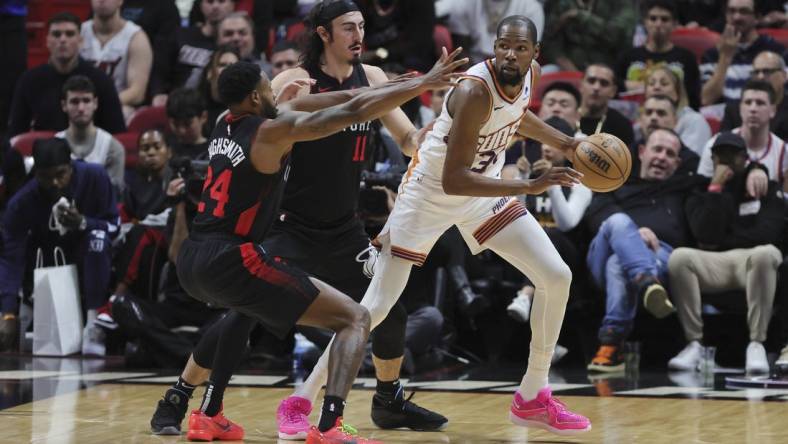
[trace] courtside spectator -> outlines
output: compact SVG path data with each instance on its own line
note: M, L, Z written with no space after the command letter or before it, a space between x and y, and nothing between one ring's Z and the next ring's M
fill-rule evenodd
M68 126L68 119L61 106L61 91L66 80L73 75L83 75L89 78L95 86L98 103L95 125L113 134L125 131L126 129L118 94L111 79L103 72L88 62L80 58L79 53L82 40L80 33L80 19L73 14L67 12L54 15L48 22L47 45L50 55L48 62L25 72L17 83L9 121L9 136L33 130L61 131Z
M69 125L67 129L59 132L54 136L67 140L72 152L72 157L100 165L106 170L115 189L122 190L124 183L125 151L122 145L108 132L95 126L94 119L98 104L93 83L85 76L78 75L70 77L63 86L62 99L62 107L69 120Z

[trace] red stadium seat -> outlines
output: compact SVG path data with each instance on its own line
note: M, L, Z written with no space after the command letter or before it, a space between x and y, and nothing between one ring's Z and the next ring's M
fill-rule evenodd
M707 50L715 46L720 38L720 34L706 28L676 28L671 35L671 42L677 46L685 48L689 50L695 54L698 61L700 61L702 54Z
M22 133L10 139L12 147L18 151L23 156L31 156L33 144L36 140L44 138L50 138L54 136L55 132L53 131L30 131L32 132Z
M435 25L434 30L433 36L435 45L436 55L440 56L442 49L442 47L446 47L447 51L450 53L455 49L449 29L443 25Z
M127 132L115 134L112 136L117 139L123 146L125 151L125 167L128 169L136 168L138 161L138 147L137 145L140 133L136 132Z
M167 119L165 107L159 107L149 106L138 109L131 117L127 126L129 132L142 132L148 129L158 128L164 131L168 131L168 119Z
M721 122L720 120L713 117L708 116L704 116L711 129L712 135L716 134L720 131Z
M758 29L758 33L771 36L775 40L783 46L788 48L788 29L772 28L761 28L763 29Z
M557 72L549 73L542 75L536 87L533 97L541 101L543 93L550 84L560 81L570 83L579 89L583 76L583 72L579 71L561 71Z

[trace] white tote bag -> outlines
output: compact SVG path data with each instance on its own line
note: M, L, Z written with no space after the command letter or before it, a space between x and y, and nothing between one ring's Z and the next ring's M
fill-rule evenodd
M34 326L33 355L47 355L62 356L81 352L82 328L81 302L77 269L76 265L66 265L64 253L61 248L56 247L54 251L54 267L43 267L43 255L40 248L37 253L36 266L34 273L34 282L33 297L34 311L33 328Z

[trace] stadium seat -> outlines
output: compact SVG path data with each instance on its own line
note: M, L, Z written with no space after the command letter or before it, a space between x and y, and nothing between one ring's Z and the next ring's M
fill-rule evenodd
M126 132L112 135L123 145L125 152L125 169L131 169L136 168L138 161L138 148L137 144L139 137L139 132Z
M22 133L15 136L10 140L11 146L19 152L23 156L31 156L33 144L37 139L54 137L55 131L30 131L32 132Z
M673 44L687 49L694 53L699 63L703 53L710 48L714 47L720 38L720 34L706 28L676 28L671 35L671 40Z
M713 117L708 116L704 116L711 130L712 134L713 135L718 133L720 129L721 124L720 120Z
M168 127L168 119L167 119L165 107L147 106L149 107L143 107L134 112L129 121L127 126L128 132L142 132L148 129L157 128L167 131Z
M440 56L442 47L446 47L447 51L450 53L455 49L449 29L443 25L435 25L434 30L433 37L437 56Z
M583 76L583 72L579 71L559 71L557 72L543 74L538 83L534 92L534 98L541 100L544 91L549 85L555 82L561 81L569 83L579 89Z
M761 28L763 29L758 29L758 33L771 36L772 38L785 47L788 47L788 29L772 28Z

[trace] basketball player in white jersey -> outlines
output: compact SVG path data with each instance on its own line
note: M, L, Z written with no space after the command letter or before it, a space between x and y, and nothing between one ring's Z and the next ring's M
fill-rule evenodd
M131 111L130 107L141 104L145 98L153 57L151 45L145 32L137 25L130 21L124 20L120 15L121 0L91 0L91 6L95 17L81 24L81 33L83 41L80 51L82 57L107 73L113 80L126 115Z
M548 383L548 372L563 318L571 280L571 272L533 216L512 196L542 193L551 185L573 186L582 175L570 168L554 167L535 180L501 180L500 175L505 159L504 152L517 132L562 150L572 160L579 140L567 136L547 125L527 109L541 68L534 60L538 52L536 29L532 21L523 16L509 16L499 24L494 48L495 58L470 67L460 84L448 93L440 116L415 155L401 185L396 203L385 227L375 242L381 249L374 277L361 303L370 310L373 327L380 323L405 288L412 265L421 265L435 242L448 227L456 224L474 254L489 248L528 276L536 286L531 317L532 335L528 368L512 404L510 418L515 424L541 428L560 434L580 433L592 429L589 419L571 412L552 396ZM314 371L324 371L329 357L325 352Z

